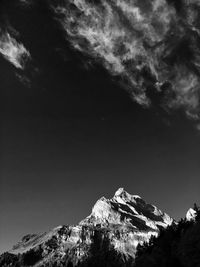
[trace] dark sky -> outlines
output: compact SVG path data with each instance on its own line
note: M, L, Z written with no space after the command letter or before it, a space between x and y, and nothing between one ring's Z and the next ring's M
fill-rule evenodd
M15 68L4 59L0 57L0 102L0 210L0 252L11 248L24 234L42 232L61 224L75 224L88 215L97 199L104 195L110 198L119 187L123 187L130 193L139 195L177 219L184 216L188 208L192 206L194 202L200 202L199 190L200 186L199 174L200 170L200 137L199 132L193 124L179 111L170 114L159 108L144 109L132 101L127 93L98 65L86 65L89 59L79 55L71 50L58 28L53 24L46 28L52 22L48 17L48 12L42 17L43 11L37 13L38 22L34 25L29 21L37 15L32 11L28 14L20 15L21 20L27 22L27 29L19 20L12 17L11 21L23 34L24 42L29 49L34 60L26 74L31 80L31 86L27 86L21 83L17 77ZM30 31L34 36L29 35Z

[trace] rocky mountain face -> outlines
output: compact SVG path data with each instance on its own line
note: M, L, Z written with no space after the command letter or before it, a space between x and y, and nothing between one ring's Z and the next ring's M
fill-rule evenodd
M186 216L186 220L189 221L194 221L197 215L197 211L192 208L191 208L187 211Z
M113 198L109 199L103 197L98 200L94 206L90 215L83 220L76 226L60 226L55 228L49 232L39 235L27 235L4 256L8 257L4 261L2 266L18 266L19 259L21 266L69 266L66 264L71 264L71 266L77 266L90 255L91 247L94 242L94 237L98 235L102 239L106 238L109 242L109 246L113 248L124 260L130 259L134 260L138 244L142 244L149 241L152 236L157 236L160 230L165 228L175 222L170 216L163 212L153 205L146 203L141 197L127 193L123 188L119 188L116 192ZM16 263L16 265L8 265L9 260Z

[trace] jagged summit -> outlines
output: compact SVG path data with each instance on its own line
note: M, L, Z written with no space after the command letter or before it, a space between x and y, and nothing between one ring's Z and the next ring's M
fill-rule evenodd
M117 198L121 197L119 198L124 199L132 201L135 199L136 199L140 198L141 200L141 197L137 195L132 195L128 193L128 192L123 189L125 188L120 187L122 188L120 188L115 192L114 197L115 198Z
M132 195L123 189L125 188L119 188L111 199L108 199L104 197L100 198L95 204L90 215L85 219L81 221L81 225L98 225L96 224L105 225L119 225L126 226L141 230L158 231L160 227L164 228L171 224L173 220L170 216L163 212L153 205L146 203L140 196L136 195Z
M123 189L125 188L120 187L122 188L120 188L115 192L114 197L120 196L124 194L125 193L126 195L127 192Z

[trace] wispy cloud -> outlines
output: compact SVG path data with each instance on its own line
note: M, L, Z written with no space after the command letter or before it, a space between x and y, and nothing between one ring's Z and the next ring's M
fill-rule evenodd
M31 7L32 6L34 1L30 0L19 0L19 2L22 6L27 7Z
M20 69L24 69L26 63L29 58L30 60L30 54L24 46L23 44L17 42L17 40L13 37L7 32L8 33L4 33L0 34L0 54L5 58L17 68Z
M66 37L70 41L74 48L93 57L96 60L100 61L113 76L120 76L124 87L135 101L142 105L147 106L151 105L153 100L149 92L153 89L156 94L160 95L160 104L168 108L184 108L186 113L190 118L197 119L199 115L200 70L200 51L199 47L200 33L200 27L198 21L200 13L200 6L198 1L182 1L184 4L182 8L183 12L177 11L173 5L169 5L167 0L100 0L96 1L82 0L64 0L62 4L53 7L66 33Z

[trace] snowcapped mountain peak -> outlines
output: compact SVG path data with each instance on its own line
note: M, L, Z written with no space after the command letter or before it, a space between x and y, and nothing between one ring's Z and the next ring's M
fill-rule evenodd
M123 193L125 192L124 188L120 188L115 192L115 196L119 196Z
M124 227L130 227L139 231L153 231L158 232L160 228L165 228L173 223L173 219L165 213L164 213L155 206L147 203L140 197L137 195L132 195L125 191L124 188L119 188L111 199L108 199L104 197L100 198L95 204L90 215L79 223L82 225L100 225L116 227L116 225L120 225Z
M196 217L197 213L193 208L191 208L187 211L186 216L186 220L188 221L192 221L193 220L194 221Z
M135 201L135 199L139 199L137 198L141 199L141 197L137 195L132 195L125 191L124 188L119 188L115 193L114 197L112 198L116 199L120 198L126 201Z

